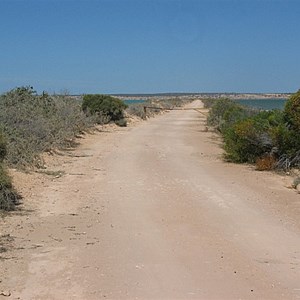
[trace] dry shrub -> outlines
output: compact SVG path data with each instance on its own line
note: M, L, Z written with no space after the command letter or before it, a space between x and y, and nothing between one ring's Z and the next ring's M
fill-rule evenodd
M51 96L45 93L39 95L30 87L20 87L0 96L0 125L5 136L7 147L7 154L4 161L9 165L17 168L40 167L43 163L40 158L40 154L45 151L49 151L53 149L74 146L75 137L93 125L95 121L93 116L86 116L82 111L80 102L66 95L62 96Z
M137 103L129 104L127 110L126 109L127 114L136 116L140 118L145 120L150 115L147 115L147 110L144 109L145 106L150 105L145 103ZM149 113L149 110L148 111Z
M137 116L142 119L146 119L150 117L152 117L158 114L162 113L163 110L168 110L177 107L181 107L191 102L193 100L191 99L183 99L179 97L175 98L165 99L154 99L148 100L142 103L135 103L129 104L127 110L126 109L127 114ZM150 108L144 109L146 108L144 107L152 107Z
M8 211L9 210L13 210L16 204L17 205L18 204L21 197L17 193L14 189L12 185L11 179L8 175L5 169L1 163L0 164L0 210L4 210Z
M300 177L296 177L296 179L295 177L292 184L292 188L297 189L300 184Z
M261 171L270 170L274 169L277 161L276 160L272 155L266 155L266 156L258 158L256 161L256 170Z

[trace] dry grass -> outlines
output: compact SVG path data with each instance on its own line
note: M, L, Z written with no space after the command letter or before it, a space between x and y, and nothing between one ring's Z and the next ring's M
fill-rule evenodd
M261 171L273 170L275 168L277 160L276 162L276 160L273 156L269 155L268 156L262 157L257 159L255 164L256 166L256 170Z

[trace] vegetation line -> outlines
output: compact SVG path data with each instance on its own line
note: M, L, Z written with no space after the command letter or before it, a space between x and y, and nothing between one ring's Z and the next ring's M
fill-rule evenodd
M288 99L283 111L279 110L264 111L246 107L228 99L211 100L207 99L203 100L205 107L210 109L206 124L215 128L222 136L224 141L225 159L237 163L250 163L255 164L258 170L263 170L280 169L288 171L293 168L300 169L300 90Z

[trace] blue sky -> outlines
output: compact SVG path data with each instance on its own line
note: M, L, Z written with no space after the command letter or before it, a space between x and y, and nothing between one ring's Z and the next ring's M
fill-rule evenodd
M0 92L4 92L17 86L32 85L37 91L60 92L66 90L73 94L90 93L147 93L170 92L293 92L300 89L300 0L197 0L57 0L0 0L0 44Z

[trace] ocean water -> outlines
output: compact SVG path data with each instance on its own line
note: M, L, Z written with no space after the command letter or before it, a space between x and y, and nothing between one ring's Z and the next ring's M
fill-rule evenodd
M134 100L129 100L131 99L127 100L124 100L124 103L128 105L133 104L143 103L147 101L142 99Z
M237 102L241 104L260 109L268 110L277 109L283 110L285 104L287 100L288 99L284 99L274 98L275 99L269 98L271 99L244 99L234 100Z

